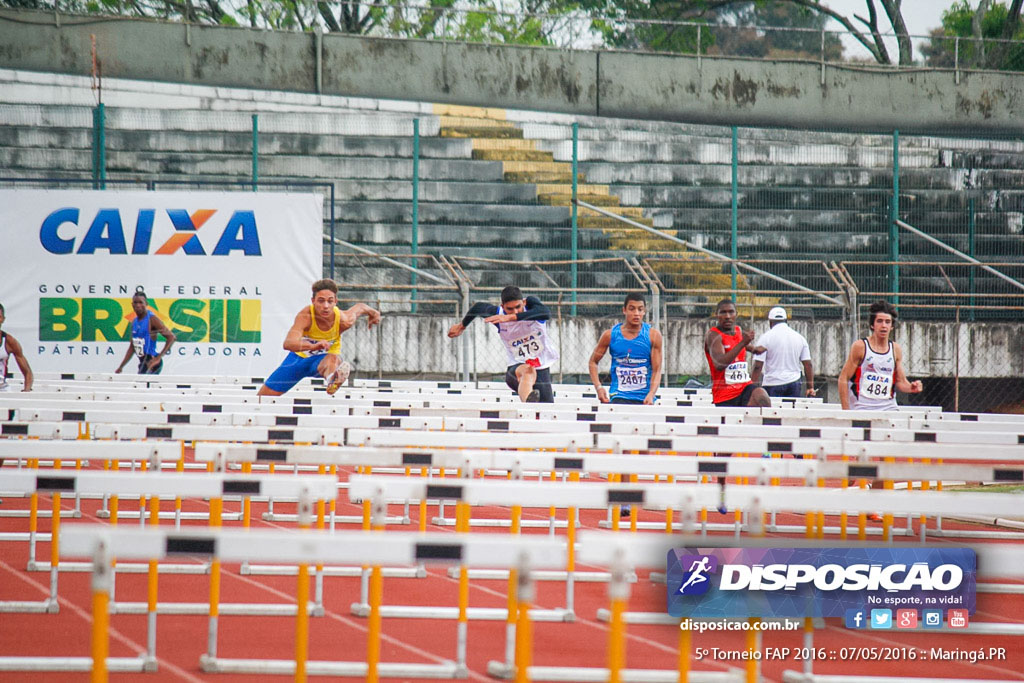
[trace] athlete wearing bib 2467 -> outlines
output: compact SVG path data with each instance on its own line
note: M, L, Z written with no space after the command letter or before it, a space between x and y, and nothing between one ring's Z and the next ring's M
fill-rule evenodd
M631 293L626 296L623 308L624 322L616 324L613 328L602 333L589 361L589 374L601 403L654 404L661 378L662 366L662 334L645 322L646 307L643 294ZM610 349L612 359L610 396L599 381L598 363Z
M133 354L139 359L138 374L159 374L163 368L163 358L168 352L176 337L157 315L148 309L148 300L145 292L137 291L132 297L132 307L135 317L131 323L131 342L121 363L114 373L120 373ZM158 334L165 338L163 349L157 354L156 347L156 338Z
M475 303L466 314L461 322L454 325L448 331L448 338L455 338L461 335L474 318L483 317L486 323L494 324L506 349L508 361L505 379L508 386L519 395L523 402L554 402L549 368L559 358L546 334L546 324L550 317L550 310L535 297L523 297L521 290L514 286L507 286L501 291L501 306L482 302Z
M270 375L257 393L262 396L278 396L288 391L304 378L320 376L325 379L327 393L332 396L346 380L352 367L341 359L341 334L354 325L361 314L367 316L369 329L380 322L380 312L360 302L344 311L336 308L338 285L331 279L323 279L313 283L311 305L300 310L283 343L283 348L289 352L282 364Z
M747 360L747 351L755 352L751 344L754 338L753 331L743 332L736 322L737 312L734 303L728 299L723 299L716 306L717 325L709 330L704 341L704 351L710 369L713 401L716 406L753 406L770 407L771 401L764 389L753 384L750 378Z

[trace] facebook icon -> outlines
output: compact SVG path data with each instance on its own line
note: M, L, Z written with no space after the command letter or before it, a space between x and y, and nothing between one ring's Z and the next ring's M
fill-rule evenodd
M866 617L864 609L847 609L845 613L845 626L848 628L858 629L865 628Z

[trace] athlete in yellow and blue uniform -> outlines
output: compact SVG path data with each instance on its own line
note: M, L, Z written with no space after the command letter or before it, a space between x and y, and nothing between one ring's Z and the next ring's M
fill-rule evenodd
M365 315L371 328L380 321L380 313L367 305L358 303L344 311L336 307L338 286L333 280L323 279L312 284L312 304L300 311L286 336L283 346L289 353L281 364L267 379L257 394L274 396L284 394L304 378L322 376L327 384L327 394L333 394L343 384L351 370L351 366L341 359L341 334L354 325L359 315Z

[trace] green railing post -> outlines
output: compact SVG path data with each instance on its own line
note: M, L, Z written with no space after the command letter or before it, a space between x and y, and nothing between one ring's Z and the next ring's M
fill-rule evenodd
M733 299L736 295L738 269L735 261L738 256L738 140L738 128L733 125L732 130L731 157L731 197L730 256L733 261L731 265L731 287Z
M103 103L99 103L93 111L93 189L105 189L106 170L105 139L105 107Z
M418 260L416 256L418 252L418 219L419 185L420 127L420 121L417 117L413 122L412 180L412 222L411 251L412 257L411 264L414 268L418 267ZM411 294L412 304L411 309L414 314L418 311L416 286L418 281L418 274L414 271L411 276L411 281L413 288Z
M968 256L975 258L975 249L976 211L974 198L969 198L968 203ZM970 294L969 303L970 308L969 315L969 320L974 321L975 317L975 266L971 265L969 268L969 290Z
M98 169L99 165L98 146L98 107L95 107L92 112L92 134L91 143L92 147L91 152L91 172L93 183L93 190L98 189Z
M571 214L571 308L570 315L577 316L577 303L578 269L577 263L578 253L578 208L577 204L578 192L578 136L579 126L575 121L572 126L572 161L571 170L572 176L571 183L572 191Z
M890 205L889 246L890 274L890 290L893 297L893 304L898 305L899 301L900 281L900 271L898 263L899 257L899 229L896 223L899 218L900 195L899 140L899 130L893 130L893 172L892 197Z
M258 164L259 146L258 113L252 115L252 147L251 169L252 191L256 192L258 188L259 172Z

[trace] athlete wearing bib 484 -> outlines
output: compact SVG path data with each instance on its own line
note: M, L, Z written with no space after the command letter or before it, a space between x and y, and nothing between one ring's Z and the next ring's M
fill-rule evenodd
M134 354L139 359L138 374L159 374L163 368L163 358L177 338L158 316L148 309L148 300L145 292L137 291L132 297L132 307L135 317L131 323L131 342L121 363L114 372L119 374ZM156 338L158 334L165 338L163 349L157 354L156 347Z
M663 341L661 333L644 321L646 306L643 294L631 293L626 296L623 308L624 322L616 324L613 328L602 333L589 361L589 374L601 403L654 404L661 378ZM612 359L610 395L600 383L598 364L610 349Z
M900 345L890 340L897 315L895 308L887 302L879 301L872 304L869 310L869 325L870 335L853 343L838 380L840 399L843 409L864 410L897 410L895 391L918 393L924 389L920 381L908 382L902 366L903 351Z
M534 296L524 298L520 289L515 286L507 286L501 291L501 306L478 301L468 311L461 322L455 324L448 331L448 338L455 338L461 335L474 318L483 317L486 323L494 324L506 349L507 357L506 383L525 402L554 402L549 368L559 358L546 333L546 324L550 317L550 310Z
M737 313L735 305L730 299L723 299L716 306L717 325L709 330L704 341L704 353L710 369L713 401L716 406L753 406L770 407L772 401L764 389L753 384L750 378L747 360L747 351L756 352L751 343L754 338L754 331L744 332L736 323Z
M311 305L300 310L283 343L283 348L289 352L283 362L267 379L257 395L278 396L288 391L304 378L320 376L325 380L327 393L332 396L347 379L352 367L341 359L341 334L353 326L360 315L366 315L369 329L380 322L381 315L378 311L362 303L358 303L343 311L337 308L337 284L331 279L323 279L313 283Z

